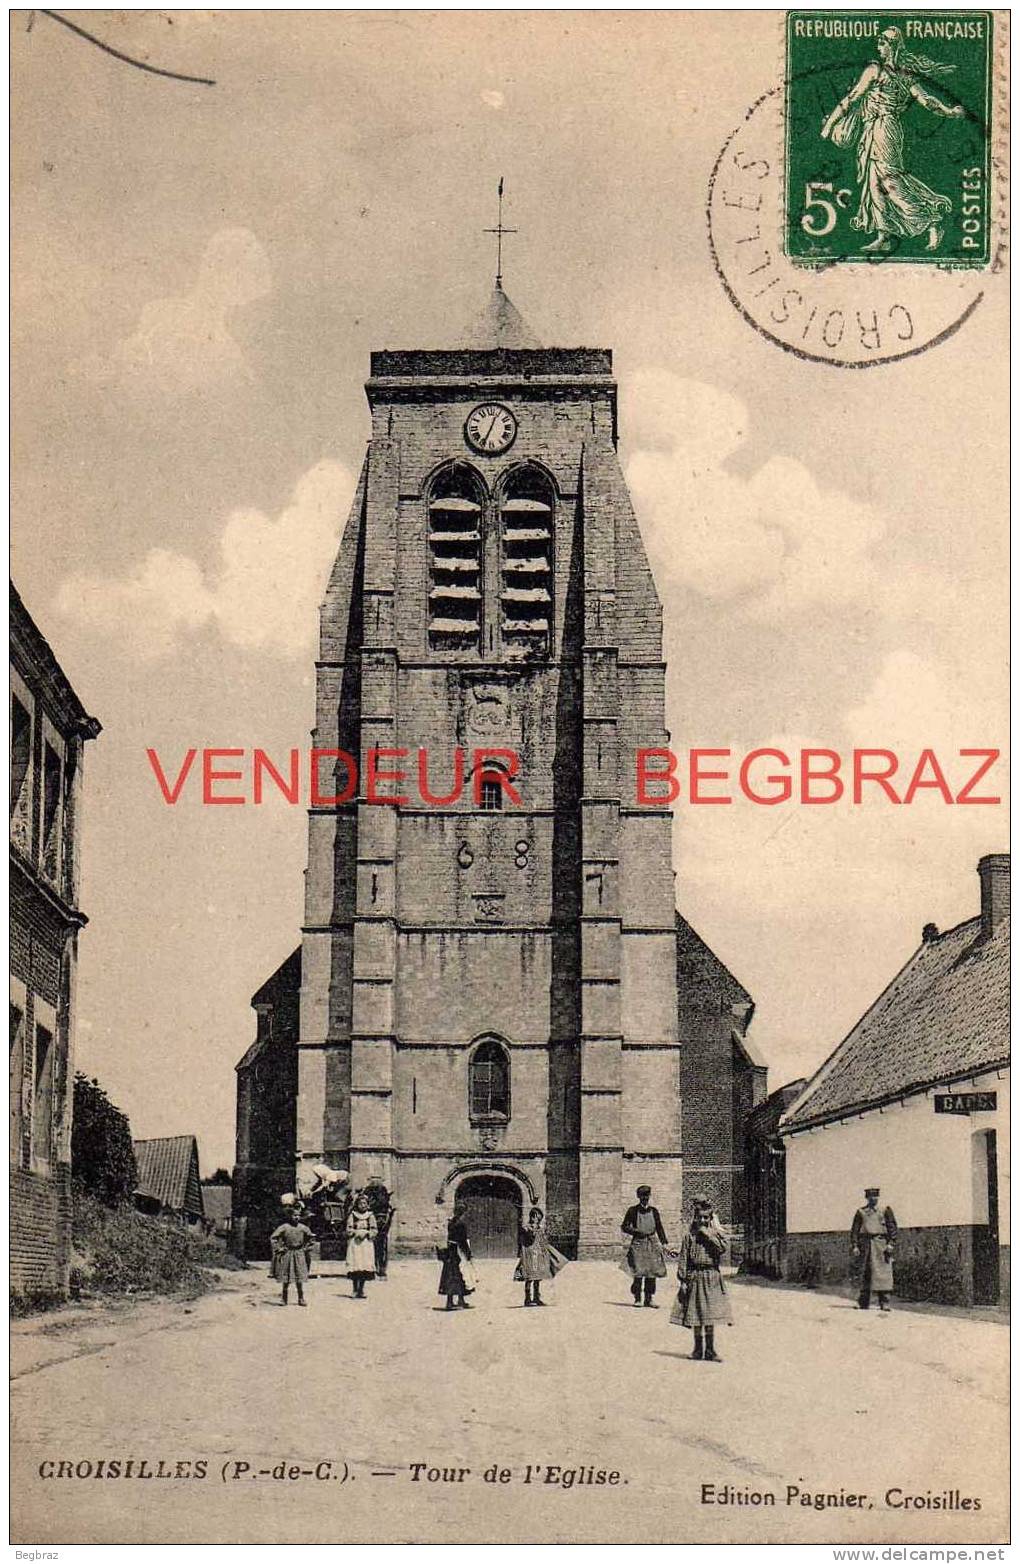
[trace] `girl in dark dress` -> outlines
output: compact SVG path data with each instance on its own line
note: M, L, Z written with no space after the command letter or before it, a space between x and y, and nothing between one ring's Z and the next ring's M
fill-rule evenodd
M463 1206L455 1206L448 1223L445 1247L437 1247L437 1256L443 1263L438 1289L439 1295L446 1295L446 1310L452 1310L459 1306L465 1308L469 1307L465 1296L474 1289L466 1281L461 1262L471 1262L471 1250L464 1218L465 1214Z
M313 1236L309 1228L299 1220L298 1208L296 1204L289 1207L287 1220L273 1232L270 1239L272 1252L271 1276L282 1284L282 1303L285 1307L288 1303L289 1284L295 1282L299 1306L305 1307L304 1284L309 1275L308 1254L313 1242Z

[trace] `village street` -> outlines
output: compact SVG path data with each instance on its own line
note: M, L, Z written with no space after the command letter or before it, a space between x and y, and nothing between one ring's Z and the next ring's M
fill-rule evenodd
M1002 1542L1006 1540L1007 1333L1001 1316L899 1309L888 1317L857 1311L845 1297L734 1281L735 1326L719 1330L720 1365L690 1362L691 1335L668 1324L671 1287L661 1283L658 1310L631 1307L625 1279L609 1264L572 1264L549 1292L550 1307L525 1310L508 1261L482 1261L476 1307L453 1315L441 1313L435 1264L399 1260L360 1304L339 1275L320 1275L309 1286L310 1307L285 1309L262 1268L224 1275L222 1289L199 1300L73 1310L14 1323L13 1339L13 1541L22 1544L88 1542L601 1541ZM943 1497L939 1509L898 1508L905 1495ZM708 1497L774 1494L756 1504L703 1502ZM840 1507L815 1509L800 1494L842 1496ZM467 1473L458 1481L428 1480L434 1468ZM510 1470L506 1483L483 1480L492 1467ZM590 1468L620 1477L587 1483ZM120 1477L99 1464L120 1461Z

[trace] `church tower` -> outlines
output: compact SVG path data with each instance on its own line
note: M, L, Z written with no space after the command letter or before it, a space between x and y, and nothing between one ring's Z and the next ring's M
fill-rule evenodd
M669 809L636 805L635 751L666 743L660 606L616 453L616 388L608 349L539 347L499 283L468 347L373 353L367 389L372 437L322 609L314 746L360 757L356 792L342 758L319 761L319 801L311 804L297 1043L296 1161L349 1167L355 1185L378 1173L394 1193L396 1249L430 1254L438 1228L436 1202L462 1198L479 1253L513 1252L518 1211L533 1199L545 1208L552 1240L579 1257L618 1253L620 1217L642 1181L651 1184L669 1231L680 1229L681 1168L676 929Z

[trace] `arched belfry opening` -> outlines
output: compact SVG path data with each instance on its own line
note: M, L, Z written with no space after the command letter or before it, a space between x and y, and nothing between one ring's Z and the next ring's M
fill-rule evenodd
M428 494L428 649L440 652L479 653L482 647L484 558L485 490L481 479L468 464L455 462L441 469L430 484Z
M504 649L510 659L548 656L552 646L554 579L555 496L551 480L538 466L529 463L510 470L499 496L500 524L500 626Z

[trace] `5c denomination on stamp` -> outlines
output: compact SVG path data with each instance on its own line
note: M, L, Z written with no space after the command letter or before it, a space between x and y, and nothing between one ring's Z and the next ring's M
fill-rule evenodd
M828 12L792 12L786 18L785 169L786 199L785 248L791 258L808 264L859 259L981 267L988 263L990 251L990 110L993 18L987 12Z

